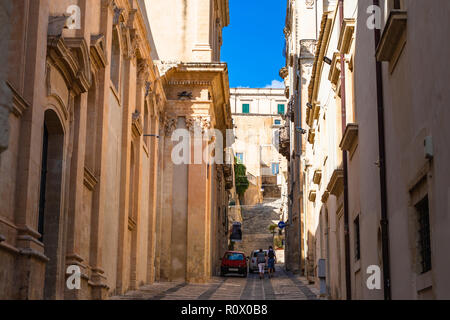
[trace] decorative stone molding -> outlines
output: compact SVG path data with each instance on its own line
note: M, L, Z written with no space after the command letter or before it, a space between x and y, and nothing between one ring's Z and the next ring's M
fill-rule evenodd
M11 110L13 114L19 118L23 115L23 114L30 106L30 104L22 97L21 96L13 86L7 81L6 83L7 85L10 89L12 93L13 102Z
M57 37L49 35L47 44L48 48L48 56L53 65L58 69L64 78L68 87L72 89L77 94L83 93L88 91L92 82L90 51L84 38L69 38Z
M389 69L391 73L392 73L396 65L406 43L407 17L407 12L403 11L395 10L391 10L390 14L387 21L378 47L376 51L376 55L377 61L389 61Z
M326 189L330 191L328 192L333 195L338 196L343 192L344 188L344 174L343 169L337 168L339 169L335 169L330 179L330 181Z
M177 119L174 117L168 117L164 119L163 125L164 135L167 137L171 136L174 130L176 129L177 125Z
M198 116L192 117L192 116L186 118L186 125L188 129L190 132L194 132L195 128L199 128L203 131L201 132L204 133L211 128L211 118L208 116Z
M353 153L356 148L358 135L358 128L359 128L358 124L353 123L349 123L346 127L344 134L340 143L340 146L341 150L349 151L349 152Z
M338 51L344 54L348 54L350 50L352 42L355 29L355 19L344 19L344 20L339 37L338 46Z
M313 182L318 185L319 185L322 177L322 171L320 169L316 169L318 170L315 170L313 177Z
M308 59L306 58L314 59L317 46L317 41L315 40L300 40L300 58L303 59Z
M338 83L341 70L340 57L340 56L339 52L335 52L333 55L333 57L332 61L328 78L330 82L331 82L335 89L338 87Z
M310 144L314 144L315 138L315 133L316 135L315 129L310 129L309 132L308 137L308 141Z
M328 190L326 190L323 194L321 198L322 203L326 203L329 197L329 193L330 194Z
M84 185L91 191L93 191L98 182L98 180L95 176L89 169L85 167L84 170Z
M279 73L280 77L284 79L288 76L289 72L287 68L285 67L284 67L280 69Z
M177 66L182 63L179 61L156 61L154 62L158 69L161 76L161 77L165 75L167 72L173 68L177 67Z
M305 4L307 9L312 9L314 8L314 4L315 0L305 0Z
M106 52L106 42L105 38L103 34L98 34L100 35L95 35L91 36L90 54L92 63L99 69L105 68L108 64Z
M316 198L316 194L317 194L316 190L311 190L308 197L309 201L314 202L315 202Z
M132 131L133 135L135 138L139 137L143 135L143 128L142 124L141 113L137 111L136 112L132 114Z

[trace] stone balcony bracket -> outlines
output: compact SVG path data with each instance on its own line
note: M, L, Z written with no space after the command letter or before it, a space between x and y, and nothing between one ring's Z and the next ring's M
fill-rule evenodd
M326 203L329 197L329 193L330 194L328 190L326 190L323 194L321 198L322 203Z
M358 138L358 134L359 128L358 124L353 123L349 123L346 127L344 134L340 143L340 146L341 150L350 152L352 156L355 150L356 150Z
M315 140L315 133L316 135L315 129L310 129L309 132L308 137L308 141L310 144L314 144Z
M309 201L314 202L315 202L316 198L316 194L317 194L316 190L311 190L308 197Z
M315 170L313 177L313 182L318 185L320 184L322 176L322 171L318 169L319 170Z
M328 78L334 87L337 87L340 75L341 68L340 61L340 54L339 52L335 52L333 55L332 64L331 62L330 70Z
M348 54L351 48L352 43L355 29L355 19L344 19L343 25L339 36L338 47L338 51L344 54Z
M390 14L387 21L378 47L376 51L376 55L377 61L385 61L389 62L389 69L391 73L392 73L396 65L406 43L407 37L407 12L398 10L391 10Z
M329 190L329 193L337 197L343 192L344 188L344 174L343 169L339 168L335 169L331 177L327 187L327 190Z

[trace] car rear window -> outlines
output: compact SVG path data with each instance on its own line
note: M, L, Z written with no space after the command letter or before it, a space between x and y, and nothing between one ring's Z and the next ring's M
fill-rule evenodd
M244 260L244 256L243 254L235 253L228 253L226 257L227 260L240 261Z
M258 251L254 251L253 253L253 257L257 257L257 254L260 252ZM263 250L263 251L267 257L268 254L268 251L267 250Z

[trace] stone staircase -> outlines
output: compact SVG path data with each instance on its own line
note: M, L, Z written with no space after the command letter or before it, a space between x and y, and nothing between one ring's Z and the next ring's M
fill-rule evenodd
M263 249L268 249L269 246L273 246L273 236L268 227L273 224L277 224L280 220L280 210L282 206L282 202L281 199L267 199L264 203L251 206L241 206L241 211L243 220L242 227L242 242L235 242L235 250L245 252L246 255L250 255L252 250Z

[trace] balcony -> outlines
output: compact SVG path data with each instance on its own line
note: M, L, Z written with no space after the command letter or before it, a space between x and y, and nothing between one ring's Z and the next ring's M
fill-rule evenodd
M329 183L327 187L327 190L329 190L329 193L337 197L343 192L344 188L344 174L343 169L339 168L335 170L334 171L330 179Z
M392 10L386 23L379 45L377 49L376 54L377 61L385 61L389 62L389 70L392 74L400 56L406 43L407 37L407 13L404 11L396 10Z
M344 134L340 143L340 149L344 151L349 151L351 157L355 151L357 146L358 136L358 124L353 123L349 123L346 128Z

